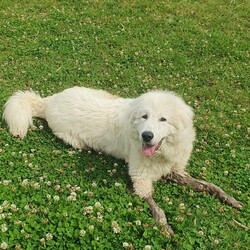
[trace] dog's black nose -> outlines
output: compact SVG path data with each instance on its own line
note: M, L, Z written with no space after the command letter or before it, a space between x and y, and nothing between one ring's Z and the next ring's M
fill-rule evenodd
M154 135L151 131L145 131L142 133L142 137L145 142L149 142L153 139Z

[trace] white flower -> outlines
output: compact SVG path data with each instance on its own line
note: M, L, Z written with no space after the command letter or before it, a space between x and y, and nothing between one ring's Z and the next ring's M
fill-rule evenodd
M115 234L121 233L119 232L121 231L120 227L113 227L113 230Z
M92 225L90 225L89 228L89 230L94 230L94 226Z
M2 204L3 208L9 208L10 204L9 202L5 200Z
M40 188L40 184L36 182L36 183L33 184L33 186L35 189L39 189Z
M115 186L118 187L122 185L121 183L117 182L115 182Z
M53 197L54 201L59 201L60 199L61 198L57 195L56 195Z
M96 207L94 208L101 209L102 207L102 206L100 202L96 202L94 206Z
M100 213L97 217L97 221L101 223L103 222L103 217Z
M116 232L116 234L121 232L121 229L119 225L116 221L113 221L112 224L113 230L115 234Z
M180 203L179 208L180 210L184 210L185 208L185 204L184 203Z
M141 226L141 221L140 220L136 220L135 223L137 226Z
M87 214L89 214L93 213L93 207L91 206L87 206L89 207L85 207L84 209Z
M53 235L51 233L47 233L46 236L46 240L48 240L49 241L53 239Z
M125 242L123 242L123 246L124 248L128 248L129 247L129 243Z
M71 195L67 197L67 201L75 201L76 200L76 196Z
M32 208L31 212L34 214L38 213L39 210L35 208Z
M215 245L218 245L219 244L219 240L217 239L215 239L214 242Z
M3 213L1 213L0 216L0 220L4 219L5 218L5 214Z
M7 231L8 229L6 224L2 224L1 226L1 230L3 233Z
M71 196L75 196L76 197L77 196L76 192L71 192Z
M3 180L3 185L6 186L12 181L9 180Z
M29 180L28 179L24 179L22 182L22 184L24 187L28 187L29 185Z
M143 248L146 250L151 250L152 249L151 245L147 245Z
M15 221L14 222L15 225L19 225L23 222L19 220Z
M59 184L55 185L54 189L57 191L61 189L59 188L61 188Z
M235 150L231 150L231 154L234 159L236 156L236 151Z
M15 249L18 250L22 250L21 245L22 244L18 243L15 245Z
M201 230L197 233L199 233L199 235L203 236L204 234L205 233Z
M11 204L11 209L16 211L18 209L16 205L15 204Z
M4 207L0 206L0 215L3 211L3 208Z
M0 248L4 250L8 248L8 244L6 242L2 242L0 246Z
M80 235L81 237L85 236L86 232L86 231L82 229L81 231L80 229Z
M40 241L42 244L45 244L45 238L41 238Z
M75 151L69 150L68 153L69 156L73 156L71 155L75 154Z

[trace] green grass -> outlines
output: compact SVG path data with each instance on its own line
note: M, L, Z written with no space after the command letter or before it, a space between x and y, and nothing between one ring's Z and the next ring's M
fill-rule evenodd
M77 152L54 136L43 120L34 120L38 129L29 132L23 141L11 137L4 122L0 122L0 244L7 242L9 249L144 249L147 244L153 249L249 249L249 230L242 227L249 227L249 95L249 3L245 1L212 0L208 1L138 1L94 1L57 1L53 0L39 1L8 0L0 2L0 104L2 108L10 94L17 90L33 89L46 96L76 85L102 89L126 97L133 97L150 89L166 89L175 91L194 108L197 139L188 169L193 176L215 183L246 205L240 211L220 203L216 198L173 184L166 185L160 182L155 185L155 199L166 212L168 219L176 234L172 239L162 237L151 216L148 205L128 192L129 182L127 167L123 162L97 152Z

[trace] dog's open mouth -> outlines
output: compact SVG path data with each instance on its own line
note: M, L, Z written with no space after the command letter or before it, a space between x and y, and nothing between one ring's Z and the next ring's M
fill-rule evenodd
M164 138L157 144L152 145L148 144L143 144L142 147L142 152L144 156L149 157L155 154L156 152L161 146Z

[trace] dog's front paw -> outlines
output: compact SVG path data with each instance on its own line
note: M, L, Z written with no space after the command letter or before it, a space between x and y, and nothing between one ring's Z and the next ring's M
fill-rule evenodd
M155 220L157 225L161 226L161 233L165 236L170 236L170 237L174 235L174 233L172 229L168 224L166 216L163 210L157 206L152 209L152 213L153 217Z
M233 207L239 209L243 207L244 205L242 202L238 201L232 197L229 197L226 202Z
M154 207L152 210L152 214L155 220L158 225L163 225L167 224L167 219L165 214L163 210L157 206L158 207Z

